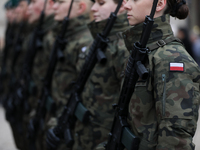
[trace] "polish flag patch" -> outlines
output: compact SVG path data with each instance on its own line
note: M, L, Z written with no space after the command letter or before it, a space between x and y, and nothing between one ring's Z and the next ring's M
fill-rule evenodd
M170 63L170 71L184 71L184 64L182 63Z

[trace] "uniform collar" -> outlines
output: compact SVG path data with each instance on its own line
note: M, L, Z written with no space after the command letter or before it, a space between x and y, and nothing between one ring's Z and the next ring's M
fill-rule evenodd
M154 19L154 23L147 45L151 43L155 42L162 39L165 39L170 36L173 36L173 33L170 24L170 16L167 14ZM126 46L129 51L133 48L133 44L138 41L140 40L143 28L143 23L141 23L129 29L124 32L123 31L123 36Z
M46 32L54 28L56 24L56 22L54 20L54 15L52 14L50 15L45 17L44 22L42 26L42 27L44 31L45 32Z
M126 30L128 27L128 22L126 14L122 14L122 15L117 16L117 18L112 29L111 30L111 31L108 37L113 35L117 33L118 32ZM88 24L88 27L93 37L94 38L95 38L97 34L102 32L107 22L107 19L99 22L92 21L92 22Z
M82 15L75 18L73 18L69 20L69 26L67 30L66 37L73 35L77 33L86 28L88 27L86 26L89 21L90 21L89 16L89 14L84 14L86 15Z

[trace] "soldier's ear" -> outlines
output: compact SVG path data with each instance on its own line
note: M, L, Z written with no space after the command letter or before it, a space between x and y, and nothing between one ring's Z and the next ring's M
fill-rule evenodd
M86 11L87 7L86 3L82 1L80 3L79 1L78 8L79 6L78 11L79 16L80 15L84 13Z
M118 14L123 14L121 13L125 12L125 8L124 5L125 5L127 1L125 0L123 0L122 4L119 10Z
M163 11L167 4L167 0L159 0L157 6L156 11L158 12Z

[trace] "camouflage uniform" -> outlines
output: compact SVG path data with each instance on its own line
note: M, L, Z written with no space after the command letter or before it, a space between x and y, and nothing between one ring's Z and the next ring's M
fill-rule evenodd
M31 108L31 112L28 114L24 114L23 119L23 126L26 133L24 138L27 139L23 142L26 143L26 149L29 149L27 138L27 125L29 122L30 118L32 118L35 114L35 110L37 106L38 99L41 91L42 83L42 77L43 79L46 72L44 71L46 71L50 55L51 46L52 46L50 42L47 40L51 35L51 31L55 25L53 18L53 15L50 15L45 18L43 23L42 26L44 33L42 44L42 49L37 51L34 59L32 73L32 79L33 83L37 86L37 88L36 92L32 93L29 94L31 94L28 100L28 104L29 103ZM27 54L28 51L29 53L30 42L33 35L33 30L37 25L38 22L31 24L31 32L27 37L23 45L23 51L26 52L23 56L25 58L23 58L25 61ZM39 150L40 145L38 144L37 150L38 149ZM31 93L30 86L29 88L29 89Z
M46 74L47 69L48 67L51 50L52 48L52 44L50 40L49 42L49 37L50 39L53 35L52 32L55 27L56 27L56 23L54 20L54 15L51 15L46 17L42 26L43 32L44 32L42 49L37 51L34 61L32 74L32 78L35 85L36 84L37 89L37 93L38 94L34 95L36 101L32 103L34 108L37 107L37 100L40 98L42 90L43 84L43 80Z
M52 44L50 39L54 36L53 35L52 33L57 24L54 20L54 15L51 15L46 17L42 26L44 34L43 41L42 49L37 51L34 61L33 68L32 76L33 82L36 86L37 90L36 93L37 94L32 96L31 103L33 111L31 112L35 112L38 103L38 99L41 97L42 91L43 83L47 70L49 62L50 55L53 43ZM43 146L41 140L42 140L44 135L44 131L39 131L39 133L37 137L37 150L43 150ZM31 118L34 113L33 114L29 114Z
M73 80L75 82L78 75L79 69L75 68L78 62L79 57L83 57L82 53L84 53L87 48L90 44L92 40L92 38L89 31L88 30L86 25L89 21L89 16L90 15L86 14L72 19L69 22L69 26L66 33L65 38L67 40L67 44L65 50L63 51L64 57L65 57L63 61L58 61L54 74L52 82L52 96L56 103L58 107L57 106L56 115L58 116L60 115L63 109L63 107L66 103L68 98L69 98L73 84ZM57 120L49 114L47 114L47 118L46 119L50 121L47 124L46 129L48 129L54 126L56 126L57 122ZM58 147L59 150L63 149L67 150L65 144L61 144L59 148ZM58 34L59 32L55 33Z
M108 37L110 41L108 43L105 53L107 60L106 64L101 64L97 63L92 71L81 96L83 104L91 113L92 117L89 124L85 125L78 120L75 126L75 143L73 149L76 150L85 150L94 149L100 143L108 139L108 134L111 128L114 115L114 111L112 107L112 104L117 102L119 94L122 76L123 71L125 62L128 55L128 53L125 49L125 47L122 36L119 32L124 30L128 28L128 23L125 15L119 15ZM107 20L99 22L91 22L88 26L94 38L97 33L101 33L106 24Z
M138 80L135 90L129 105L129 122L132 128L133 133L141 138L139 150L172 150L181 149L194 150L194 143L191 141L196 129L197 123L199 103L200 96L199 92L200 74L200 70L198 66L191 56L187 52L181 43L174 41L155 50L148 54L148 59L146 66L149 70L149 76L147 81ZM163 16L156 18L148 43L148 47L154 44L159 40L174 37L169 22L169 15L163 15ZM126 46L129 51L131 50L134 42L139 41L144 26L140 24L123 33ZM184 64L182 68L185 71L173 71L172 67L172 63Z
M11 63L12 63L15 56L16 62L15 60L14 64L11 64L13 68L11 68L11 72L12 71L10 76L11 86L10 90L10 95L15 93L15 88L17 84L17 78L18 80L21 73L22 65L22 64L24 61L24 56L26 52L27 51L22 48L25 39L28 35L30 33L29 28L30 30L30 26L25 22L23 22L20 28L22 27L23 28L23 32L20 31L20 29L19 30L17 34L21 35L18 37L20 41L19 45L16 43L15 44L12 51L13 55L15 55L14 57L12 55L12 59ZM26 137L21 134L25 134L26 133L22 131L19 129L23 128L20 123L20 127L18 127L16 128L16 124L14 124L13 128L15 128L13 131L13 133L16 145L20 145L16 147L21 147L19 148L23 150L24 148L25 143L24 142L26 138ZM18 51L15 50L21 50L17 53L19 54L15 53ZM15 43L16 42L17 42L18 39L16 39ZM14 48L17 47L17 49ZM17 54L19 56L16 56ZM18 111L20 110L15 110ZM19 109L21 109L20 107ZM14 93L11 93L12 92Z
M35 92L31 91L29 92L32 92L28 100L30 104L31 108L31 113L29 114L25 114L24 117L24 128L27 132L27 123L29 123L30 118L32 118L35 114L36 109L38 100L42 90L43 82L42 83L44 76L45 76L48 65L51 49L51 44L48 40L49 37L52 36L52 30L55 26L56 24L53 18L55 16L51 15L45 18L42 27L44 34L42 44L42 49L37 51L34 59L32 73L32 83L36 86L36 90ZM36 139L37 146L37 150L42 149L41 146L41 139L43 132L40 132L37 141ZM25 45L23 46L27 49L30 45L30 41L33 35L33 32L32 32L29 37ZM25 142L28 143L28 142L29 141ZM34 26L36 25L35 23Z

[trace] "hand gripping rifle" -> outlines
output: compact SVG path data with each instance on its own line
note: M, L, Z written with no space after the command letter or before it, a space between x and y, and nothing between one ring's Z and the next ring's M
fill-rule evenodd
M42 92L39 99L35 116L30 120L28 127L28 136L30 143L31 150L36 150L35 142L37 135L38 131L43 131L44 129L44 122L47 110L50 113L55 105L53 105L53 101L51 97L51 85L52 77L58 61L63 61L64 59L64 57L63 52L67 43L67 41L65 38L65 34L67 30L69 23L69 17L71 10L72 5L74 0L72 0L68 14L68 16L64 18L62 25L62 28L60 32L56 38L54 44L53 49L52 49L49 63L48 67L44 80L44 84L42 90Z
M73 90L61 116L59 117L58 124L55 128L48 130L47 135L47 144L48 150L56 150L56 149L60 143L61 139L64 139L67 147L72 147L74 142L73 136L72 135L72 131L75 125L77 119L78 119L85 124L89 122L90 114L90 112L85 108L81 102L80 96L89 77L93 69L97 62L102 63L102 64L106 62L106 57L104 54L104 52L106 48L109 41L107 37L109 34L112 28L117 17L117 14L122 3L122 0L120 0L120 1L115 11L116 12L112 12L102 33L97 34L97 35L90 49L82 68L76 83L74 86Z
M152 9L150 16L147 16L143 25L143 30L141 38L139 42L134 43L133 49L130 56L129 57L126 69L124 82L122 88L119 99L118 104L119 105L115 104L113 106L116 111L111 131L109 134L109 137L108 142L105 146L106 150L122 150L126 147L127 150L137 150L139 146L140 139L134 135L133 134L130 130L127 121L129 103L135 88L136 82L138 81L139 77L143 80L146 80L148 77L148 72L143 64L144 64L147 59L148 48L146 47L151 31L154 21L153 19L158 1L159 0L154 0L153 6Z

